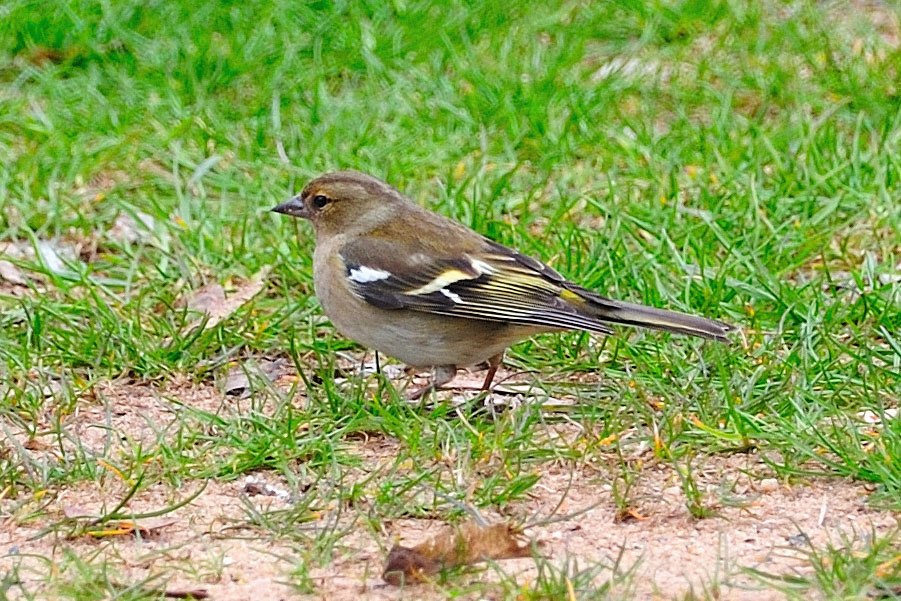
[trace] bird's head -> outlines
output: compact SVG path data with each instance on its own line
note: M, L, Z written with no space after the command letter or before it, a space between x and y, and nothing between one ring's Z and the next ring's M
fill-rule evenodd
M358 228L369 228L379 224L397 205L409 202L399 191L377 178L355 171L340 171L322 175L309 182L299 194L273 208L272 211L300 218L309 219L318 233L325 232L333 233L348 232Z

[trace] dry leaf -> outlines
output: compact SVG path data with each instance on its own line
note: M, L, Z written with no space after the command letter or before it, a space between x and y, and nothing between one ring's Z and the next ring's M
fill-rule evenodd
M144 596L148 597L157 598L161 596L165 598L178 599L191 599L198 600L209 599L211 596L207 589L162 589L141 587L136 589L134 584L110 583L116 588L133 593L137 590Z
M395 545L390 551L382 578L388 583L395 586L399 586L409 583L424 581L426 576L437 573L442 568L442 564L438 561L427 557L414 549Z
M168 598L181 599L194 599L201 600L210 598L210 593L205 589L195 589L191 590L187 590L183 591L179 590L167 590L163 592L163 595Z
M887 420L893 420L897 418L898 414L898 408L889 408L884 410L881 414L869 409L857 413L857 418L867 424L875 426L881 425L883 421L883 414Z
M5 281L17 286L27 286L29 280L40 281L44 278L39 274L33 273L28 274L11 261L0 258L0 281ZM35 257L34 249L29 241L18 240L11 242L0 242L0 257L4 256L13 259L21 261L33 261Z
M6 260L0 260L0 280L4 280L13 284L20 285L26 285L27 281L22 271L14 264Z
M51 243L46 241L38 241L37 246L38 255L48 270L57 275L66 275L72 273L66 266L58 251L61 250ZM72 254L70 251L68 254Z
M213 315L212 314L225 304L227 299L224 288L218 284L208 284L195 291L187 303L187 308L191 311Z
M121 243L126 243L133 244L138 242L142 242L150 238L155 226L155 221L153 217L140 211L136 211L135 216L125 212L120 213L117 217L108 233L110 238Z
M263 359L259 363L253 362L237 365L230 369L226 377L225 390L226 395L246 397L250 396L251 390L249 373L260 374L270 382L274 382L283 376L291 372L292 363L283 357L275 360Z
M22 240L15 240L17 241L4 242L0 242L0 255L5 255L9 257L22 260L23 259L34 259L35 253L30 241Z
M249 496L273 496L286 501L290 499L291 495L287 490L278 488L249 474L245 479L244 484L241 491Z
M354 371L357 375L365 377L378 373L377 367L380 367L382 375L391 380L398 380L407 376L407 371L405 366L392 363L377 365L375 360L370 360L363 363L357 371L356 366L356 361L352 358L350 359L354 364ZM341 378L342 381L346 378Z
M187 305L190 310L204 314L184 328L181 334L185 335L199 327L211 329L226 319L260 292L264 288L266 278L270 271L270 267L264 267L251 278L230 295L226 296L222 287L217 284L205 286L198 290L189 300Z
M31 436L24 442L23 446L26 450L35 451L43 451L47 450L51 447L47 444Z
M531 554L529 544L522 539L522 534L517 528L505 523L482 526L474 521L469 521L457 527L447 527L432 538L412 548L395 545L390 551L383 575L383 579L390 584L397 586L402 584L420 581L444 568L472 564L482 561L529 557Z
M159 531L178 522L173 518L151 518L144 519L139 522L131 520L120 520L110 523L106 528L87 531L88 535L99 538L113 536L139 534L143 537L147 537L159 533Z
M637 509L627 507L618 512L614 519L614 523L624 523L632 521L644 521L648 519L647 517L640 513Z

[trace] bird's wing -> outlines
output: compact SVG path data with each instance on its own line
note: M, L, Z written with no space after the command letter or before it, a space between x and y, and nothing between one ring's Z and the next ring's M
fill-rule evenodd
M402 243L387 239L369 237L348 242L339 253L344 265L344 276L354 294L371 305L385 309L407 309L451 316L504 322L550 329L579 329L602 333L612 333L611 329L599 320L579 310L587 301L569 289L570 284L558 273L541 262L486 239L476 248L450 256L438 256L428 244Z

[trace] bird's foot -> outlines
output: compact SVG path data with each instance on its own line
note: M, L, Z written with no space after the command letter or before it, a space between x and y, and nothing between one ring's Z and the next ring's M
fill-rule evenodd
M490 393L491 384L492 384L495 376L503 360L504 353L503 351L491 357L487 361L487 372L481 390Z
M430 380L427 385L415 387L406 394L406 398L412 401L419 400L430 392L439 388L447 384L455 377L457 370L456 366L450 365L438 366L432 368L432 375Z

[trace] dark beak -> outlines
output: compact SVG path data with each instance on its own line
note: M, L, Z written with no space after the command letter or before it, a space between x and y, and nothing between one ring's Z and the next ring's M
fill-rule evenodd
M296 217L310 219L310 214L299 194L273 208L270 211Z

